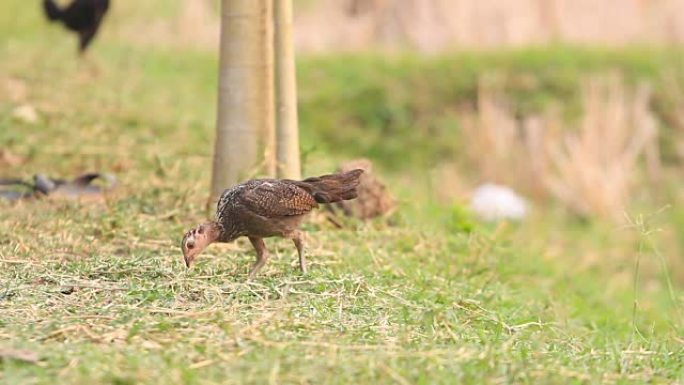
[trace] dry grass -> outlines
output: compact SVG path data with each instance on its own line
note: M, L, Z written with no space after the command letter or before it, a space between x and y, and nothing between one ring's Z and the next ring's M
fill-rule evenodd
M667 80L665 83L666 92L665 94L670 104L666 110L666 115L664 117L669 125L674 128L673 138L675 154L684 162L684 90L674 74L670 73L664 76Z
M484 180L508 184L539 198L552 196L578 215L597 216L621 221L641 172L639 161L646 158L648 167L646 169L655 181L660 171L656 121L650 109L650 89L644 84L633 92L627 89L618 75L584 80L582 95L583 114L576 127L569 127L553 114L516 119L507 104L506 98L494 87L481 83L477 106L477 114L464 117L463 134L470 150L469 156Z
M620 79L614 76L603 79L593 79L586 81L583 90L583 117L576 131L563 134L560 141L553 141L548 147L548 155L551 165L551 172L542 175L550 192L574 211L583 215L596 215L617 220L623 219L639 175L638 161L647 154L655 154L647 158L656 162L649 170L657 170L657 124L649 108L650 92L647 86L642 85L632 95L628 92Z
M467 144L466 149L468 158L477 165L477 172L482 181L496 182L518 187L528 186L524 191L541 198L544 194L544 188L536 175L540 172L544 172L544 154L538 147L542 139L535 120L531 120L527 126L529 136L522 133L523 128L513 114L508 99L498 87L495 80L481 79L478 89L477 112L462 113L463 142Z
M207 0L174 0L161 3L150 2L146 3L128 2L120 2L113 5L112 16L120 22L109 22L110 35L128 45L173 49L178 48L213 51L218 50L219 28L220 30L219 3Z
M296 42L299 48L308 51L328 51L370 49L377 47L401 48L409 47L428 52L441 51L456 46L474 48L539 44L554 42L587 43L598 43L612 45L647 42L667 43L684 41L684 0L645 1L641 0L615 0L593 1L561 0L515 0L509 1L489 0L319 0L314 2L301 2L302 6L297 18Z
M512 1L482 0L302 0L295 3L295 44L301 52L354 51L380 48L399 49L410 48L425 52L445 51L455 47L479 48L554 43L558 42L618 45L647 42L660 44L684 41L684 0L645 1L641 0L578 1L570 0L516 0ZM218 45L219 27L219 2L206 0L175 0L165 2L163 9L152 3L117 2L112 11L127 23L112 28L114 35L129 43L160 47L189 47L215 51ZM141 14L157 14L153 17L140 17Z

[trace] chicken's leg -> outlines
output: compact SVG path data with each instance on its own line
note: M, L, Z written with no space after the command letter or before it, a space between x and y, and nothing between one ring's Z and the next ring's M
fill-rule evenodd
M85 54L86 50L92 41L97 31L97 26L91 26L91 27L78 31L79 39L79 53L82 57Z
M268 251L265 246L264 242L262 238L253 237L249 237L249 239L254 248L256 252L256 261L249 272L248 279L249 280L253 279L258 271L264 266L268 259Z
M306 263L304 254L303 235L301 231L296 230L290 234L289 238L293 240L298 252L299 262L302 273L306 273L307 271Z

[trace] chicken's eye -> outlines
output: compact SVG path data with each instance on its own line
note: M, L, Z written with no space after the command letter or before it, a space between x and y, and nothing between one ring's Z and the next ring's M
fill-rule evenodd
M194 243L187 243L186 246L189 249L193 249L194 247Z

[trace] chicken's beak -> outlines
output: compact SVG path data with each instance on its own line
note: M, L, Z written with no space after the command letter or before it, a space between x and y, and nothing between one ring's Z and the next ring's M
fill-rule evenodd
M190 268L193 258L187 255L184 255L184 260L187 268Z

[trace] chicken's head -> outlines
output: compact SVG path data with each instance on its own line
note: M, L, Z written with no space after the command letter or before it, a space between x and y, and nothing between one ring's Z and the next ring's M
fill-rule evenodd
M194 259L210 244L214 242L218 237L218 232L214 223L207 223L199 225L185 233L185 234L182 240L181 247L183 253L185 264L189 268Z

